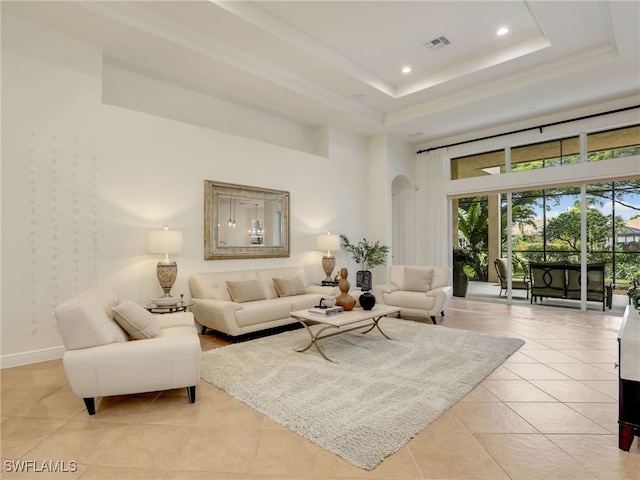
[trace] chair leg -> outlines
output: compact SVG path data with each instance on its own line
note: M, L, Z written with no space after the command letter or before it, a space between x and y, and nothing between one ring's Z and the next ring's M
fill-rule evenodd
M196 386L189 386L188 388L187 386L188 400L190 404L191 404L195 403L196 399Z
M83 398L85 405L89 415L95 415L96 411L95 406L95 399L91 397L85 397L87 398Z
M435 326L436 323L437 325L436 320L435 316L431 316L430 319L431 317L432 322Z
M206 334L207 328L206 326L202 326L201 334L204 335Z
M441 312L441 316L445 317L443 316L445 316L444 311L443 309Z

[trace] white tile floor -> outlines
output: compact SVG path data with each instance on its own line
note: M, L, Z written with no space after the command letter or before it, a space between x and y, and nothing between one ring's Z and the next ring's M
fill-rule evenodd
M3 472L2 478L141 479L482 479L542 480L553 479L640 479L640 439L635 438L630 452L619 451L617 433L617 333L622 317L595 310L584 313L578 310L524 305L511 306L454 298L439 325L523 338L527 343L480 385L373 471L363 471L276 423L201 380L196 404L189 405L184 390L105 398L97 402L97 415L88 417L82 401L69 390L60 360L2 370L1 437L0 455L3 462L15 460L73 460L79 463L77 472L50 474L24 474ZM200 338L204 350L218 348L229 341L210 333Z

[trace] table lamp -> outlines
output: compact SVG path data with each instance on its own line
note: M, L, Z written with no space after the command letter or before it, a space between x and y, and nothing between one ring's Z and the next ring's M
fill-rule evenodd
M182 247L183 243L181 231L170 231L166 225L163 230L149 232L147 249L148 253L165 255L164 259L158 262L156 270L158 281L164 292L163 297L171 297L170 291L177 277L177 266L176 262L169 259L169 254L178 254L182 252Z
M331 275L335 267L335 257L331 254L331 250L340 250L340 235L333 235L329 232L326 234L322 234L318 235L316 248L328 252L322 258L322 267L327 277L324 281L332 281Z

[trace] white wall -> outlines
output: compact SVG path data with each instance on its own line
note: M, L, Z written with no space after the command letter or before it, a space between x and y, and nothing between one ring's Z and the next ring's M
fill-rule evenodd
M387 185L370 184L372 179L362 175L369 162L369 142L360 136L331 128L319 130L312 142L326 140L325 157L277 145L102 103L102 51L97 47L6 14L2 17L2 365L7 366L61 356L61 340L54 324L53 306L77 292L95 285L111 287L121 297L143 302L162 293L154 274L157 257L145 253L147 231L167 225L184 233L184 252L174 257L180 271L172 293L188 293L187 277L193 272L267 267L279 265L318 265L318 281L323 276L319 266L322 253L315 250L316 235L327 230L357 238L367 235L366 202L370 190L383 193ZM284 259L203 261L203 184L205 179L285 190L291 193L291 258ZM356 269L344 252L336 252L337 265ZM291 128L293 146L300 142L299 132ZM277 142L285 144L286 128Z
M260 112L177 85L170 84L132 71L116 64L111 59L106 59L102 72L102 98L104 103L181 121L236 135L248 137L268 143L302 151L326 156L326 149L318 138L322 139L322 131L265 113Z
M2 322L2 355L43 349L61 344L51 315L52 307L76 286L94 283L96 275L95 250L96 227L93 222L96 208L94 195L88 187L96 182L92 166L96 162L95 153L99 149L100 50L92 45L61 36L50 36L34 25L3 15L2 20Z

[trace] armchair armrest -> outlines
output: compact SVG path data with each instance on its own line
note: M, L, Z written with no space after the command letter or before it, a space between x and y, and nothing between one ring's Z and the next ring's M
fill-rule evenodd
M65 352L63 359L64 368L71 387L75 394L84 398L125 394L187 387L199 384L201 353L200 340L194 331L193 334L121 342Z
M231 319L235 318L235 312L243 309L242 303L233 302L233 301L210 299L192 299L196 302L191 308L196 320L200 323L200 320L210 319L213 320L221 320L231 318Z
M221 331L230 332L240 331L236 321L235 312L244 308L241 303L226 300L206 299L195 298L195 303L191 308L197 323L204 327L206 327Z
M444 286L437 287L425 293L425 295L430 296L434 298L434 304L432 309L429 313L431 315L435 315L439 314L444 311L445 307L446 307L453 296L453 287L448 285Z
M153 316L158 320L161 329L170 327L185 326L195 326L194 317L193 312L176 312L168 314L156 314Z

